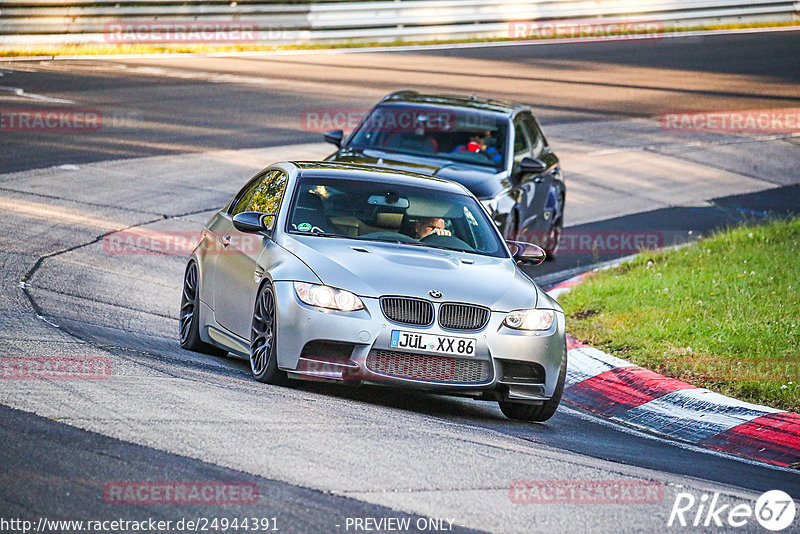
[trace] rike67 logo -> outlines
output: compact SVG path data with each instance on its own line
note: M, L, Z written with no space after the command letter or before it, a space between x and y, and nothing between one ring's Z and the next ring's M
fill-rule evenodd
M754 508L749 503L729 504L720 504L720 493L715 493L711 496L704 494L698 499L690 493L678 493L667 523L668 527L686 526L699 527L720 527L727 526L736 528L748 525L753 517L764 528L771 531L781 531L793 525L796 513L796 504L788 494L780 490L772 490L764 493L756 500Z

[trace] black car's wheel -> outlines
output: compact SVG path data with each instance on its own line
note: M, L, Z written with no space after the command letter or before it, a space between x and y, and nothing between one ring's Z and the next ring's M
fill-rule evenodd
M255 379L261 382L273 384L282 384L286 382L286 374L278 369L276 349L277 333L277 318L275 297L272 285L268 281L260 289L256 299L252 321L250 351L250 361L252 373Z
M502 412L505 416L511 419L534 422L544 422L553 416L559 406L564 387L567 367L567 356L565 350L562 358L557 385L553 395L549 400L540 405L536 405L507 401L500 401L499 405Z
M214 355L224 355L228 352L218 348L204 342L200 339L198 314L199 310L199 285L198 268L196 262L192 260L187 265L184 278L179 321L180 344L183 349Z
M559 219L554 222L544 239L541 246L547 254L546 259L550 260L555 259L560 242L563 229L563 220L560 216Z

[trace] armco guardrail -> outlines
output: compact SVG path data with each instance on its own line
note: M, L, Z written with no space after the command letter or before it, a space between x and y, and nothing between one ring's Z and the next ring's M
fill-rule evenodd
M242 43L268 45L345 42L431 40L503 37L523 37L525 33L516 32L510 22L584 20L595 24L646 21L657 25L674 27L747 22L781 22L798 20L800 3L793 1L756 0L567 0L428 0L295 2L262 0L258 1L201 0L192 2L170 0L0 0L0 45L24 46L89 43Z

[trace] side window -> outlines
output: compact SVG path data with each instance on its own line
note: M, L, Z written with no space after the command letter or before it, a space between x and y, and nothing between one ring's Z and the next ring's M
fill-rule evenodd
M519 121L514 124L514 160L519 161L523 158L531 155L531 146L528 133L526 130L524 121Z
M257 186L247 207L247 211L277 214L286 186L288 176L280 171L271 171ZM271 217L268 224L272 227L275 217Z
M524 123L529 130L530 134L530 138L532 141L532 151L534 156L538 158L545 146L545 140L543 135L536 122L531 117L527 117L524 121Z
M229 212L231 216L244 212L252 199L256 190L263 180L264 176L268 176L269 174L265 175L262 175L255 178L244 187L237 195Z

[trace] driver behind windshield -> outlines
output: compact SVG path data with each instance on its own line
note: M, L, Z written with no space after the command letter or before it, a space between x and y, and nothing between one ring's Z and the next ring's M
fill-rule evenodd
M490 131L481 131L470 134L468 143L457 146L451 151L452 153L470 151L468 152L482 153L489 157L492 161L498 162L502 160L502 156L493 142L490 144L489 140L495 141Z
M413 237L420 240L432 234L443 236L452 236L451 232L445 228L445 223L444 219L436 217L428 217L422 219L413 225Z

